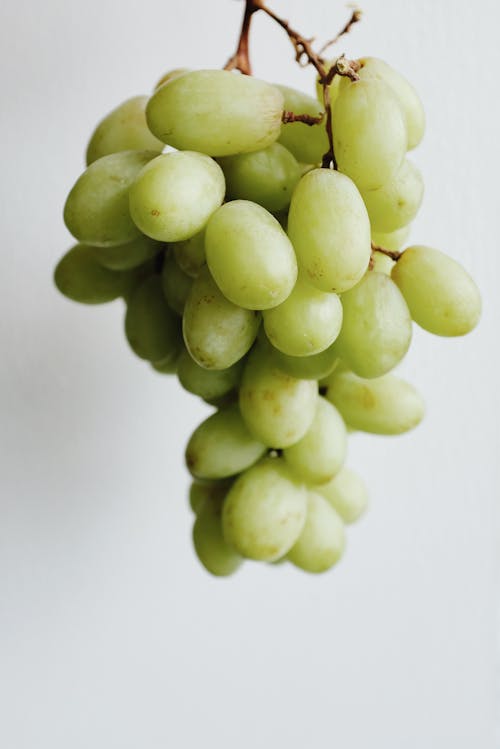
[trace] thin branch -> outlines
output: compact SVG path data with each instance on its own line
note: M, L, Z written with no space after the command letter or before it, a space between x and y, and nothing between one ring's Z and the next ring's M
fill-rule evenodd
M322 56L325 51L331 46L338 42L341 37L349 33L351 29L356 23L360 21L362 16L362 12L359 8L355 8L349 20L340 32L333 38L324 44L319 51L319 55Z
M238 45L237 50L228 61L223 69L228 70L237 70L246 75L252 75L252 71L249 56L249 35L252 16L258 9L253 0L246 0L246 4Z
M396 262L398 261L403 253L398 251L392 251L372 243L371 244L372 255L375 252L379 252L391 258Z
M301 122L310 126L314 125L319 124L323 121L324 117L324 113L321 113L316 116L308 114L296 114L290 111L284 111L282 115L282 123Z

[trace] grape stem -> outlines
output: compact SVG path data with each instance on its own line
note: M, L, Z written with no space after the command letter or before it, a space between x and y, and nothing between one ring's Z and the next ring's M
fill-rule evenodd
M396 262L401 258L402 252L397 251L393 251L371 243L371 248L372 254L370 264L373 265L373 253L378 252L384 254L389 257Z
M306 38L290 26L289 22L279 16L266 6L263 0L245 0L245 10L238 45L236 51L226 64L224 70L237 70L246 75L251 75L251 66L249 56L249 35L251 20L254 13L258 11L262 11L283 29L287 34L294 48L296 62L302 65L312 65L318 73L319 82L322 87L324 108L326 115L326 121L325 126L329 144L329 148L322 158L322 167L337 169L337 164L334 152L332 120L332 110L329 89L335 75L345 76L354 81L358 79L359 62L347 60L342 54L329 69L320 54L350 31L351 27L361 19L361 13L358 9L354 10L348 22L338 34L321 48L320 52L316 52L313 47L314 38ZM282 122L302 122L309 125L317 124L323 120L323 115L319 118L309 115L284 112Z

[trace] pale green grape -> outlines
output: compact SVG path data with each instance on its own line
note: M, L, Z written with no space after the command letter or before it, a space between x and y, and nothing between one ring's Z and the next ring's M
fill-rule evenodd
M163 85L171 80L191 71L190 69L186 68L178 68L167 72L161 77L155 86L155 91Z
M424 186L421 174L417 168L408 160L404 160L400 168L388 182L376 190L363 191L362 196L366 206L370 220L372 231L392 232L404 227L415 218L422 201Z
M125 284L125 288L122 295L124 299L128 304L134 292L144 281L157 272L159 265L162 261L160 254L142 264L130 270L125 274L126 278Z
M264 311L263 320L265 331L273 346L286 355L297 357L309 356L326 350L338 336L342 323L342 305L339 298L336 294L324 292L312 286L299 277L293 290L286 300L272 309Z
M186 350L179 357L177 372L179 380L184 389L209 401L216 401L229 393L236 388L240 381L243 369L244 360L242 359L226 369L218 370L207 370L197 364Z
M335 405L343 417L346 424L354 429L379 434L401 434L417 426L424 416L424 405L422 399L413 386L392 374L373 379L363 379L351 372L345 371L335 372L328 379L326 398Z
M119 297L123 294L128 282L127 274L123 272L110 270L101 266L96 255L95 248L84 245L76 245L62 257L55 268L54 281L59 291L67 297L75 301L88 304L97 304L111 301Z
M325 128L325 119L321 123L310 126L304 123L298 122L284 123L282 127L278 142L287 148L298 160L307 164L317 164L321 162L323 156L329 149L328 139ZM308 114L316 117L324 112L323 104L319 105L316 99L292 88L280 85L276 85L284 97L283 110L296 114Z
M288 356L276 350L275 355L275 362L279 369L288 374L296 378L310 380L318 380L330 374L335 368L339 361L333 345L321 353L305 357L294 357Z
M286 299L293 289L297 276L297 263L292 245L279 223L271 214L258 204L243 200L237 200L225 204L212 215L206 227L205 244L207 263L214 279L224 295L232 302L247 309L261 310L276 306Z
M370 190L379 188L391 179L402 163L407 145L407 135L405 123L399 103L391 88L381 81L372 79L350 82L339 93L333 112L333 128L334 150L339 170L350 177L360 189Z
M226 157L219 160L226 179L227 199L243 199L252 201L261 205L271 212L278 212L288 208L293 190L300 177L300 167L294 156L283 146L278 143L273 143L265 149L258 151Z
M222 70L198 70L173 78L156 90L147 105L147 122L152 133L162 141L177 149L198 151L213 156L223 156L263 149L275 141L280 134L283 105L283 96L276 88L269 84L251 77Z
M125 328L126 336L131 347L138 356L153 362L158 362L170 356L177 358L180 347L179 325L175 315L169 308L162 291L161 280L158 275L153 275L142 283L134 292L128 304L125 320Z
M305 272L310 283L323 291L340 293L349 289L359 281L368 267L371 252L369 219L360 193L350 179L336 171L324 169L315 169L302 177L296 188L291 201L288 224L288 233L298 257L299 263Z
M385 274L370 271L354 288L342 295L343 317L342 329L335 343L336 354L358 375L368 378L381 376L396 366L406 353L411 342L412 328L410 313L404 298L394 282Z
M337 409L326 399L318 397L315 416L306 434L296 443L283 451L283 457L298 479L308 484L321 484L328 481L339 472L345 459L347 447L347 436L345 424Z
M392 232L377 232L372 230L371 237L373 244L391 251L399 251L405 244L410 232L410 226L405 226Z
M148 237L141 235L130 242L122 245L117 245L109 247L96 247L95 250L96 257L101 265L112 270L125 270L136 268L157 255L165 247L160 243L155 241Z
M344 467L328 482L317 487L316 491L326 498L333 508L337 511L344 523L353 523L366 511L368 504L368 492L364 481L354 472L348 468Z
M227 369L248 352L256 336L260 323L260 314L234 305L224 297L205 266L193 284L184 309L183 324L184 339L188 350L193 359L201 366L207 369Z
M211 215L221 204L224 198L225 188L224 176L218 164L212 159L204 154L191 152L172 152L155 157L138 175L130 190L130 213L134 222L144 234L160 241L175 242L190 238L202 230Z
M288 560L298 567L308 572L319 573L326 571L339 561L344 551L345 545L345 535L344 526L340 517L323 496L314 491L309 491L307 499L307 517L300 536L287 555Z
M183 272L178 265L172 253L166 253L161 275L163 291L168 304L177 314L182 316L186 300L190 292L193 281L193 279Z
M227 493L233 482L233 478L216 481L204 480L196 479L191 482L189 493L189 500L190 506L194 514L198 514L205 502L219 502L223 501Z
M390 276L395 261L387 255L381 252L377 251L373 251L372 256L372 267L371 269L373 272L385 274L386 276Z
M305 522L307 505L307 495L304 487L295 481L282 461L276 458L266 458L240 475L229 491L224 503L222 519L224 539L244 557L265 561L273 561L283 556L293 545L299 536Z
M133 150L149 150L161 153L165 145L151 133L146 122L145 112L148 96L137 96L127 100L113 110L101 121L92 134L86 153L86 162L88 166L101 157L117 152Z
M186 464L191 474L196 478L209 479L216 479L225 478L237 474L253 465L266 451L266 446L257 441L249 432L236 405L216 412L198 426L192 435L188 443L185 454Z
M64 207L64 221L71 234L81 242L89 245L106 247L116 245L122 245L139 237L140 232L130 216L129 205L129 189L137 175L146 164L158 154L151 151L126 151L108 155L91 164L76 182L69 194Z
M392 271L392 278L401 291L408 305L412 318L423 328L435 334L443 336L455 336L464 335L472 330L478 323L481 312L481 299L479 291L473 280L461 265L442 252L425 246L412 246L404 251Z
M304 436L311 424L315 414L317 397L317 384L313 381L294 378L278 369L273 360L266 356L265 350L256 348L250 355L246 364L240 387L239 398L241 413L248 427L257 439L269 447L282 448L292 445Z
M198 558L207 571L216 576L227 576L233 574L243 561L240 555L225 542L223 535L221 517L223 504L219 501L213 500L204 503L197 514L193 529L193 544Z
M206 262L204 240L205 232L202 231L190 238L181 242L175 243L173 246L174 255L178 265L189 277L196 278L199 274L201 269Z

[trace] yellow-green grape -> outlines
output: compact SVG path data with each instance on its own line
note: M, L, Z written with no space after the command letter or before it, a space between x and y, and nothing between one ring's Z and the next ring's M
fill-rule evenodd
M399 251L405 244L410 232L410 226L405 226L400 229L390 232L377 232L372 230L371 237L373 244L379 247L392 251Z
M404 116L407 134L407 149L411 150L419 144L424 134L425 128L425 113L420 99L413 86L396 70L382 60L376 58L366 57L359 60L361 66L358 74L363 80L375 79L387 84L395 94Z
M354 288L342 295L343 323L341 331L335 343L336 354L358 375L367 378L378 377L393 369L405 355L411 342L412 330L410 312L403 296L394 282L385 274L370 271Z
M342 323L342 305L339 298L336 294L324 292L312 286L299 277L293 290L286 300L276 307L263 312L263 321L266 334L273 346L286 355L297 357L304 357L319 353L327 349L338 336Z
M169 307L165 299L162 289L161 280L158 275L153 275L144 281L134 292L128 304L125 320L125 330L127 339L133 351L141 358L154 362L158 362L170 356L178 356L180 345L179 326L175 315Z
M377 251L373 251L372 256L372 265L371 269L373 272L385 274L386 276L390 276L393 267L395 262L391 257L381 252Z
M197 515L205 502L218 501L222 501L225 497L234 480L233 478L215 481L194 479L190 485L189 496L189 503L192 511Z
M231 303L221 292L205 266L193 284L184 309L183 324L183 333L187 349L194 360L202 367L209 369L223 370L228 368L244 356L250 348L257 334L260 323L260 314L251 310L244 309Z
M235 475L248 468L263 456L267 448L253 437L248 430L241 416L238 405L218 411L199 425L192 435L186 448L185 456L188 469L195 478L208 479L220 479Z
M130 213L134 222L144 234L160 241L175 242L190 238L202 230L213 212L222 204L225 192L225 183L222 170L214 160L204 154L192 152L170 152L156 157L140 172L130 189Z
M173 244L173 251L178 265L189 277L196 278L199 274L201 269L206 263L204 239L205 233L203 230L189 239Z
M310 427L302 439L283 451L283 457L295 475L302 481L308 484L322 484L328 481L339 472L344 462L347 448L347 434L344 422L336 408L326 399L318 397L315 415Z
M178 360L179 358L181 348L179 346L180 350L177 348L171 350L168 355L159 361L155 362L151 362L151 366L154 370L160 374L173 375L177 373Z
M106 247L125 244L140 236L140 231L132 220L129 209L129 189L137 175L146 164L157 155L154 151L126 151L105 156L91 164L76 182L69 194L64 207L64 221L71 234L80 242L94 246Z
M288 560L301 569L313 573L320 573L329 569L338 562L344 552L345 544L345 534L343 522L338 514L322 495L314 491L309 491L307 499L307 517L301 533L298 539L287 555Z
M148 237L142 235L126 244L113 246L111 247L96 247L95 250L96 257L101 265L112 270L127 270L136 268L157 255L165 247L160 243L155 241Z
M294 357L288 356L276 350L275 357L276 366L284 372L296 378L314 380L318 380L327 376L334 370L339 361L334 346L331 346L321 353L305 357Z
M260 310L275 307L286 299L293 289L297 276L297 264L292 244L276 219L260 205L246 200L236 200L223 205L211 217L205 230L205 248L208 267L215 281L222 292L231 302L247 309Z
M177 68L179 69L174 69L166 73L160 78L155 86L154 91L155 91L163 85L173 79L179 77L179 76L192 71L188 68Z
M147 126L145 112L148 96L137 96L127 100L113 110L98 124L91 137L86 154L86 163L89 165L104 156L122 151L137 150L148 150L161 153L165 145L153 135Z
M392 278L401 291L407 303L413 320L427 331L442 336L458 336L468 334L477 324L481 314L481 296L475 282L460 264L442 252L425 246L412 246L404 251L392 271Z
M299 263L305 272L310 283L323 291L340 293L349 289L359 281L368 267L371 251L370 226L367 212L359 191L350 179L336 171L324 169L314 169L301 178L292 197L288 222L288 233L298 257Z
M260 561L273 561L285 555L296 541L300 534L306 518L307 498L305 488L294 480L284 462L277 458L266 458L240 475L236 480L229 491L224 502L222 520L224 539L243 556Z
M390 435L400 434L410 430L418 425L424 416L424 405L420 396L413 386L401 379L391 374L369 380L361 378L346 370L334 373L328 379L326 398L337 407L347 425L357 430L379 434Z
M300 177L300 167L295 157L283 146L278 143L273 143L265 149L258 151L226 157L219 160L226 179L227 199L243 199L252 201L261 205L271 212L278 212L288 208L293 190Z
M343 467L330 481L316 488L316 491L326 498L333 508L337 511L344 523L352 523L359 519L362 514L366 511L368 504L368 493L367 488L363 480L353 471L348 468Z
M414 219L421 205L424 189L423 179L419 170L408 160L404 160L400 168L388 182L376 190L363 191L362 196L366 206L370 220L372 231L391 232L404 227Z
M183 272L178 265L172 253L166 253L161 276L163 291L169 307L179 315L182 316L186 300L190 292L193 281L193 279Z
M255 78L222 70L198 70L173 78L156 90L148 103L146 112L149 128L156 137L177 149L198 151L213 156L223 156L263 149L275 141L280 134L283 105L283 95L276 87Z
M325 128L324 118L319 124L309 125L299 122L284 123L281 128L281 132L278 141L290 151L298 161L308 164L317 164L321 162L323 156L329 149L328 139ZM314 98L292 88L280 85L276 85L284 97L283 109L287 112L292 112L296 114L307 114L315 117L321 115L324 111L324 106Z
M119 297L123 294L128 282L127 274L119 271L113 271L103 267L98 261L95 248L84 245L76 245L62 257L55 268L54 277L55 285L62 294L74 301L89 304L97 304L111 301Z
M329 85L329 97L330 105L333 107L337 98L340 88L341 88L342 76L336 74ZM319 74L316 78L316 95L319 102L324 108L324 98L323 87L319 80ZM336 58L325 64L325 69L329 72L338 59Z
M239 394L239 400L241 413L246 424L255 437L267 446L275 448L284 448L292 445L303 437L311 425L315 414L317 397L317 386L315 381L297 379L279 370L273 360L266 356L265 350L256 348L249 356L242 377Z
M221 501L211 500L203 503L197 514L192 533L193 543L198 559L208 572L216 576L229 576L237 570L243 561L240 555L228 545L223 536L221 518L223 505Z
M183 388L192 393L208 401L216 401L229 393L236 388L240 381L243 369L244 360L242 359L226 369L218 370L208 370L201 367L193 360L188 351L184 351L179 358L177 369L178 378Z
M349 176L361 190L378 189L391 179L402 163L407 148L407 135L405 123L400 105L391 88L381 81L371 79L367 80L350 81L341 91L336 101L333 113L333 130L334 150L339 170Z

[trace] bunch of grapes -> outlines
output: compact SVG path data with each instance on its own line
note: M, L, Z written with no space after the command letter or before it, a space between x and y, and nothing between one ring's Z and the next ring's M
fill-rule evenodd
M193 432L186 449L186 464L193 478L189 498L195 515L193 543L201 563L214 575L231 575L245 559L273 562L284 559L309 572L323 572L339 561L345 546L344 526L358 519L368 504L364 482L345 465L348 430L398 435L418 425L425 409L415 388L390 372L406 354L412 337L412 320L431 333L444 336L464 335L477 325L481 302L475 283L458 263L434 248L417 245L402 250L423 195L421 172L405 156L424 136L422 103L409 83L386 63L372 57L348 62L342 57L327 63L296 40L294 44L318 69L318 98L232 70L175 70L163 77L151 97L137 96L117 107L96 127L87 150L87 169L72 187L64 209L65 224L78 242L55 267L55 284L68 298L85 303L103 303L122 297L126 302L125 333L132 350L161 373L176 374L182 387L214 406L216 411Z

